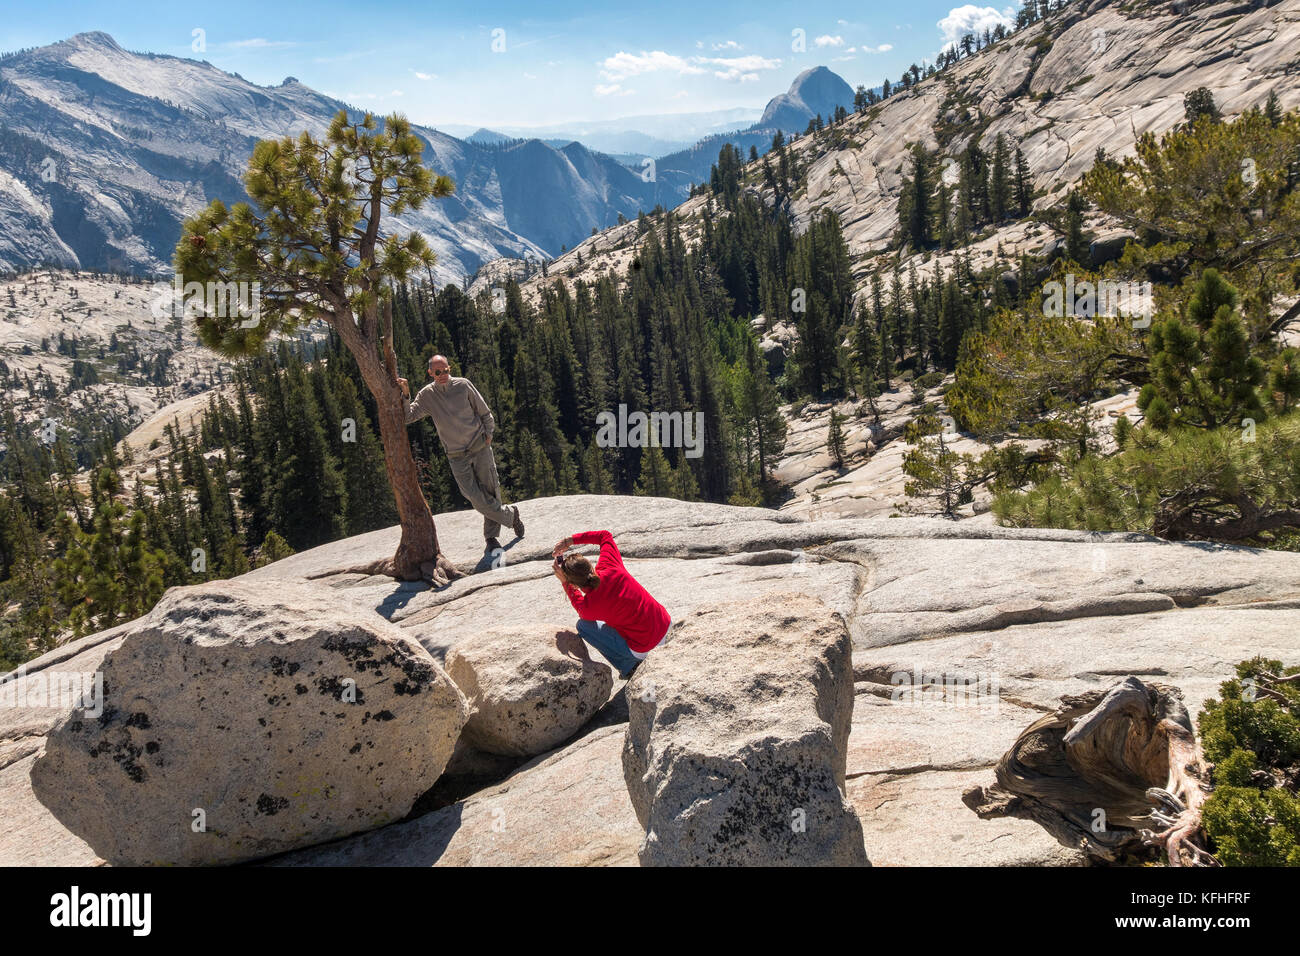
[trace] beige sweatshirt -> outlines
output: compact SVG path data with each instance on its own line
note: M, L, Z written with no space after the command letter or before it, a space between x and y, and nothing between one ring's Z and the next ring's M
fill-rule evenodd
M406 420L408 425L426 416L432 416L439 437L449 458L460 458L473 451L478 451L493 433L495 425L493 415L478 391L466 378L451 377L447 384L430 383L423 388L409 405Z

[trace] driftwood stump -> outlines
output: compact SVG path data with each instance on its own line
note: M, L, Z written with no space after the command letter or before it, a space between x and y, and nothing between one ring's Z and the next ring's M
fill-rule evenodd
M1166 851L1170 865L1216 865L1204 848L1200 809L1208 793L1208 774L1179 688L1144 682L1130 675L1107 690L1064 697L1060 708L1026 728L996 766L996 786L970 788L962 800L982 818L1009 815L1035 820L1064 845L1081 849L1092 861L1125 863L1150 853L1144 848L1157 845Z

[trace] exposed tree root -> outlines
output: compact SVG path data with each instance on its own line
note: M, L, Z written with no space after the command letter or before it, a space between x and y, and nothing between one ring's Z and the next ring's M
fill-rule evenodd
M997 786L971 788L962 798L980 817L1011 815L1036 820L1063 844L1083 850L1092 859L1120 863L1143 855L1145 845L1164 848L1170 865L1218 865L1205 849L1200 812L1207 795L1207 772L1179 689L1165 685L1149 684L1130 676L1106 690L1063 699L1060 709L1030 725L997 764Z
M439 554L434 561L426 561L419 564L417 568L403 570L399 568L395 557L386 558L360 565L337 569L333 569L308 576L309 580L344 574L386 575L402 581L426 580L436 587L442 587L454 580L466 576L465 572L460 570L444 556Z

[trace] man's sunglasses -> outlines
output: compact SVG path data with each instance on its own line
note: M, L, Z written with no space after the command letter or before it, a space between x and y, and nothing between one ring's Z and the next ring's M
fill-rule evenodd
M448 367L443 369L435 369L431 370L431 374L435 376L440 376L449 373L450 369Z

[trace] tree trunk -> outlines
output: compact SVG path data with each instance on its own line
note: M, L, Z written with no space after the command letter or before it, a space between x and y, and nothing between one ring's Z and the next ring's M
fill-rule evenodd
M383 363L374 349L345 335L344 340L356 359L363 379L375 399L387 474L391 484L402 530L398 548L394 557L350 570L388 574L400 580L428 580L440 586L464 575L441 553L433 517L420 486L415 460L411 452L406 426L407 403L395 379L395 361ZM355 493L365 493L367 489L349 489Z
M415 580L434 576L422 569L423 564L436 564L441 555L434 520L419 483L416 464L411 451L405 423L406 405L397 385L378 391L374 389L386 468L394 495L402 531L399 546L392 560L394 576L402 580Z

